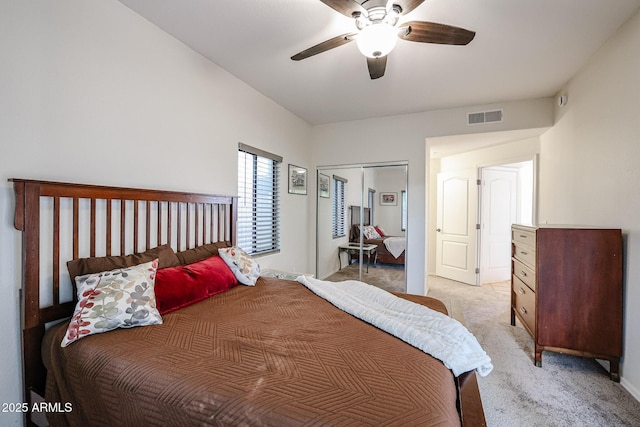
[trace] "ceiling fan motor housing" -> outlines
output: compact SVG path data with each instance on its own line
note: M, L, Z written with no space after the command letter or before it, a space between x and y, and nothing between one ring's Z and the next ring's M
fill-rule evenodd
M385 6L374 6L368 9L366 16L359 12L354 12L353 16L355 19L356 27L361 30L368 26L378 24L387 24L391 26L396 26L400 17L401 9L398 5L393 5L393 7L388 11Z

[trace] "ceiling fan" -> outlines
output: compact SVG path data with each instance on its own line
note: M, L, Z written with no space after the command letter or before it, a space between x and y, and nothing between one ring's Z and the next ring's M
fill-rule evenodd
M320 0L325 4L342 14L354 19L358 31L344 34L332 38L309 48L291 57L296 62L356 40L359 49L367 58L367 63L371 79L376 79L384 76L387 60L387 56L395 46L397 38L415 42L457 45L465 45L472 41L475 36L475 32L461 28L444 24L420 21L412 21L398 24L400 16L407 14L422 4L426 0L367 0L360 2L353 0Z

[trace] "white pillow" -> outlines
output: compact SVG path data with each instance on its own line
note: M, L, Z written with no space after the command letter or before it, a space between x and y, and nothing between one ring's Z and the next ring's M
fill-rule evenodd
M158 264L158 258L153 261L135 266L75 277L77 292L78 302L65 336L60 345L65 347L81 338L94 334L106 332L119 328L127 328L158 324L162 324L162 318L156 307L156 302L154 290L155 282L155 275Z
M377 239L382 238L372 225L366 225L368 226L364 226L363 233L364 237L367 239Z
M260 274L260 266L252 257L239 247L233 246L235 247L223 248L219 248L218 251L219 255L225 262L233 272L240 283L250 286L254 286Z

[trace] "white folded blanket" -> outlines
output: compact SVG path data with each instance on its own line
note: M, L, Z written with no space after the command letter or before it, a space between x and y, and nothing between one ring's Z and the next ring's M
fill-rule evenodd
M451 369L455 376L475 369L480 376L487 376L493 368L491 360L473 335L459 322L443 314L416 303L405 300L379 288L357 281L350 280L341 282L323 281L300 275L296 280L338 308L389 333L432 356L442 361L447 368Z
M397 259L405 250L406 246L406 237L388 237L383 240L383 242L388 251Z

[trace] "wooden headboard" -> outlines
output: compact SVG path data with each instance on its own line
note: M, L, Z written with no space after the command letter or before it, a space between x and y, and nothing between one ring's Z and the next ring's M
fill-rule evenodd
M350 206L351 214L351 220L350 224L352 225L356 224L360 224L360 206L354 205ZM366 206L363 210L363 225L370 225L370 208Z
M40 350L46 323L70 317L75 307L75 297L66 268L66 261L84 257L120 255L141 251L169 243L176 252L208 243L222 241L236 242L237 197L167 191L76 184L18 179L10 179L14 186L16 203L14 224L16 229L22 231L22 329L23 371L25 402L30 402L30 391L43 395L47 373L41 361Z

